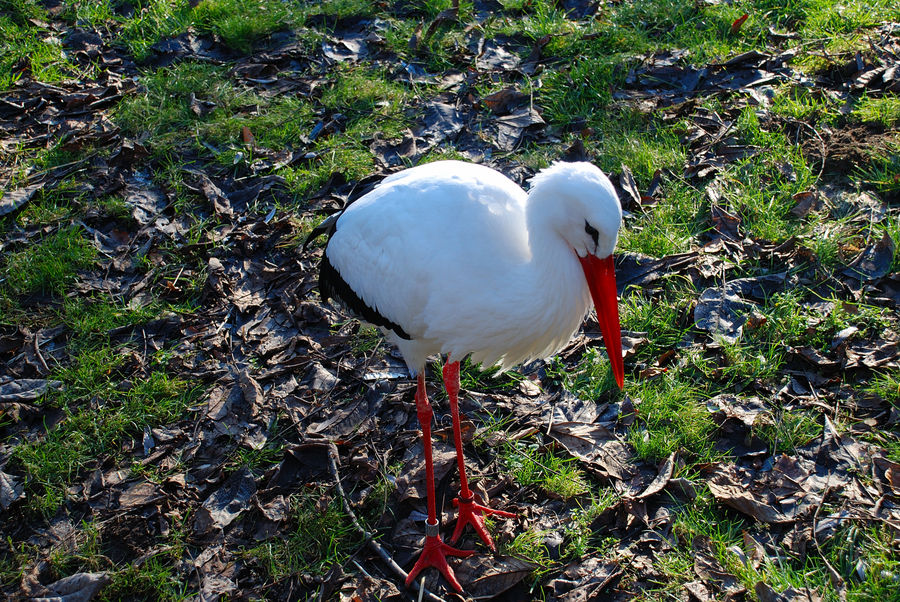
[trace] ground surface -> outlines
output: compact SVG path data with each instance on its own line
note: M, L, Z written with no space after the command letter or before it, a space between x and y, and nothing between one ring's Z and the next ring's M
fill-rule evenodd
M423 539L424 475L412 390L401 362L378 334L318 302L315 269L321 246L301 247L310 228L393 170L444 157L488 163L520 183L554 159L588 159L612 175L627 213L617 255L626 364L625 393L613 384L593 319L561 355L497 377L464 366L462 403L470 468L480 495L520 518L492 521L497 556L467 536L477 555L454 564L468 596L487 599L900 600L900 363L898 349L900 138L900 11L890 2L595 2L538 0L387 2L344 0L308 3L261 0L102 2L0 1L0 548L0 591L14 599L74 592L81 599L409 599L387 558L408 570ZM438 493L445 531L453 526L456 485L448 413L435 368L429 375L436 414ZM426 588L444 600L456 597L429 571ZM380 541L381 556L359 531Z

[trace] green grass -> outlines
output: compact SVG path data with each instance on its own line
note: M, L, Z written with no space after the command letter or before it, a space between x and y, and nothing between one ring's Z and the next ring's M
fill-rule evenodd
M506 469L521 486L537 485L546 491L566 499L588 492L588 483L583 472L578 466L574 458L566 458L550 452L541 451L537 444L527 444L522 441L505 442L500 454Z
M82 472L88 464L106 457L119 457L132 441L139 440L144 428L170 423L181 418L197 396L198 391L183 380L171 377L162 371L152 371L128 383L126 388L122 384L127 356L119 349L101 346L82 350L67 366L56 371L51 377L64 383L64 389L48 396L43 403L48 407L59 407L63 412L63 419L41 438L21 444L15 448L14 457L25 473L28 487L32 493L29 499L30 507L48 516L65 500L65 490Z
M590 503L585 506L580 506L574 510L565 530L565 542L563 552L564 557L573 561L577 561L596 553L602 553L613 544L613 538L603 537L592 530L591 524L602 512L615 505L618 496L612 489L603 489L597 494L592 493Z
M37 293L59 295L76 278L78 270L91 267L97 251L83 236L80 228L71 227L58 230L26 249L12 253L6 259L3 266L6 288L14 295L29 295Z
M292 3L287 3L276 0L205 0L194 9L193 18L195 23L201 31L208 31L217 35L230 47L248 54L257 42L276 31L303 24L297 19L298 11Z
M879 193L885 195L893 195L895 199L900 192L900 137L895 137L887 143L886 153L874 152L870 155L868 163L856 167L853 175L858 180L872 187Z
M328 496L326 491L317 488L291 497L291 508L290 527L287 533L244 551L246 559L258 565L269 579L276 580L302 573L325 575L334 564L343 564L360 545L358 536L349 519L344 513L340 499Z
M633 446L638 457L646 461L659 462L674 452L691 462L709 462L718 455L713 448L714 441L710 436L715 429L715 425L696 389L688 383L676 378L671 372L657 379L640 382L630 388L630 395L635 398L638 418L629 431L628 440Z
M77 73L75 67L64 57L60 39L44 28L32 25L28 20L33 19L41 20L47 17L37 3L24 0L12 0L0 3L0 91L9 89L17 81L23 77L30 77L42 82L54 82L62 80Z
M786 409L776 413L772 419L754 427L756 435L766 442L773 455L795 453L797 448L806 445L822 434L823 426L817 421L816 416L807 411Z

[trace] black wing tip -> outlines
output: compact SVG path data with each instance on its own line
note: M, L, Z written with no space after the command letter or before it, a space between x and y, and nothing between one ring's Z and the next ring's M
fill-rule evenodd
M324 234L330 238L336 228L336 223L342 212L340 211L327 217L323 221L313 228L305 240L302 249L305 252L311 243L320 236Z
M392 331L401 338L407 340L412 340L411 336L399 325L387 318L371 307L360 297L343 278L333 264L329 261L326 248L319 265L319 289L322 300L327 301L332 298L337 300L344 305L353 313L368 322L376 326L386 328Z

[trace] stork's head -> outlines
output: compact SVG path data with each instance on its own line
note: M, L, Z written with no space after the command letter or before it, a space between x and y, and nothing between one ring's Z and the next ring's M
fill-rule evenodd
M568 244L579 258L593 300L615 379L621 389L624 385L624 372L613 257L613 253L622 221L622 208L611 182L601 170L592 164L584 162L571 163L557 163L539 172L531 181L531 195L540 199L542 217Z

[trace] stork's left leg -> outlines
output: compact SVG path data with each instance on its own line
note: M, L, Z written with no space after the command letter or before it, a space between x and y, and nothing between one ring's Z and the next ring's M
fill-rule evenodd
M468 486L463 451L458 403L459 383L459 362L447 362L443 369L443 379L448 394L451 410L458 467L460 476L460 490L459 497L453 500L454 506L458 506L459 512L457 523L450 541L454 543L458 540L467 524L471 524L484 543L492 550L496 550L493 540L485 527L483 516L493 514L504 517L515 518L515 514L494 509L479 503Z
M416 394L415 398L418 416L422 432L426 466L427 508L428 514L425 527L426 538L424 548L419 558L408 575L405 583L407 588L420 572L429 567L437 568L454 589L461 594L462 588L451 567L447 563L446 556L467 557L475 552L459 550L444 543L440 537L436 509L431 430L433 412L426 395L424 373L420 372L418 376Z

